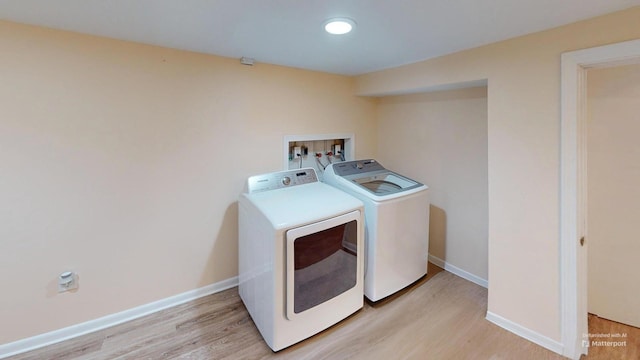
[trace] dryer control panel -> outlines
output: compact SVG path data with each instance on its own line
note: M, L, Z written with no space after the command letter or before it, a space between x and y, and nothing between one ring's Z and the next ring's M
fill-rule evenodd
M248 179L248 193L253 193L257 192L273 190L317 182L318 180L315 170L312 168L302 168L304 169L290 170L253 176Z

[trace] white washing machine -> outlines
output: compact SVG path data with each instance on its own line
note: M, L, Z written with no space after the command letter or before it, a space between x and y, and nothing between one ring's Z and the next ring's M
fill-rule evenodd
M241 195L239 201L239 293L254 322L267 344L275 351L282 349L307 338L329 327L363 307L364 259L364 238L363 203L356 198L319 181L312 167L254 176L248 179L247 192Z
M429 209L428 186L386 169L379 163L372 159L331 164L325 169L323 181L359 198L365 205L365 296L370 300L375 302L400 290L419 279L427 273L429 234Z

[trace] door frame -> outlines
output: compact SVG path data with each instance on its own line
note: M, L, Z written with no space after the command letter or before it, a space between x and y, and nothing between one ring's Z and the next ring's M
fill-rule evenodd
M640 39L564 53L561 57L561 122L560 217L560 273L561 295L561 342L564 346L563 355L573 359L578 359L582 353L586 353L588 348L583 346L584 335L588 333L587 324L586 259L587 249L579 244L581 238L587 236L586 210L587 212L586 180L587 170L586 166L587 70L593 68L603 68L640 63Z

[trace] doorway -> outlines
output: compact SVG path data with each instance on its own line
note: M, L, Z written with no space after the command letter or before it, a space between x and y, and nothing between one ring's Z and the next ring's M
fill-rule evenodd
M587 196L588 208L587 215L588 237L587 264L588 312L606 319L640 328L640 284L636 278L640 271L640 244L637 240L639 225L637 220L640 213L640 192L637 187L640 182L640 143L636 140L640 130L640 64L628 65L588 70L587 160Z
M565 357L576 359L588 351L587 288L587 250L585 246L587 232L586 200L587 196L586 177L586 73L588 68L603 68L621 65L640 63L640 39L621 43L588 49L564 53L561 60L561 168L560 241L561 257L560 261L561 297L561 334Z

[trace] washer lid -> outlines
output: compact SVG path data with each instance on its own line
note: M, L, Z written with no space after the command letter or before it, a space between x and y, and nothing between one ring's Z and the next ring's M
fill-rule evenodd
M408 190L422 186L422 184L392 172L381 172L383 173L370 174L369 176L361 177L350 176L352 181L374 194L382 196Z
M353 194L360 198L371 199L377 201L385 201L413 194L422 191L428 190L427 186L421 183L386 169L379 163L375 160L369 159L367 160L360 160L330 164L324 171L324 181L330 184Z
M282 229L295 227L334 217L351 211L363 208L363 203L355 197L326 184L318 182L314 182L302 185L274 190L242 194L241 201L248 200L269 219L275 229Z

